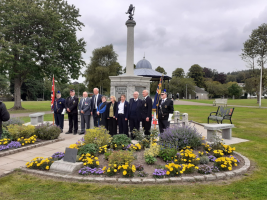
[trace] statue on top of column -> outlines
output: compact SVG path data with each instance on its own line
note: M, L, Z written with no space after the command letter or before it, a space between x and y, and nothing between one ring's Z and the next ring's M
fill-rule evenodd
M134 12L135 12L135 8L131 3L130 5L127 12L125 13L128 14L129 14L129 20L133 20Z

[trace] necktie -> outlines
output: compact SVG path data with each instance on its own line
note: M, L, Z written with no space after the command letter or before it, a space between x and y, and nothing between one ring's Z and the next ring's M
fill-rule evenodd
M97 109L97 94L95 97L95 109Z
M162 100L161 104L165 103L164 102L164 100Z

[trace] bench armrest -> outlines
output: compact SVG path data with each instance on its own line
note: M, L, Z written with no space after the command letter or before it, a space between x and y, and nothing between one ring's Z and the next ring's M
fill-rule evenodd
M210 115L211 117L212 113L216 113L217 115L217 112L211 112Z

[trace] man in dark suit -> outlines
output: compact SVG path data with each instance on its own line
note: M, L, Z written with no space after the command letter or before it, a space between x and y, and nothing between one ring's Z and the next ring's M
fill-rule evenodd
M128 114L130 129L131 135L131 139L134 139L133 129L135 129L139 131L140 127L141 113L142 100L138 98L139 96L139 94L136 90L133 95L133 98L130 99L129 104L129 110Z
M79 100L78 97L75 96L75 92L74 89L71 89L70 92L70 96L66 99L65 104L68 115L69 123L69 131L65 133L67 134L71 134L73 130L73 125L74 127L74 135L76 135L78 130L78 113L77 109Z
M81 132L78 134L80 135L85 133L85 122L86 124L86 129L90 129L90 121L91 105L91 100L92 99L88 98L88 94L87 92L83 92L83 98L80 100L79 105L79 109L81 117Z
M145 135L150 135L151 124L152 116L152 100L148 95L148 90L144 90L142 93L142 94L144 98L142 102L141 110L141 114L142 128L143 126L145 133L144 131Z
M94 126L97 127L98 125L97 109L97 108L102 102L101 97L102 99L102 95L99 94L99 90L98 88L94 88L93 91L94 95L92 96L91 103L91 115L93 116L94 122Z
M61 94L59 90L56 95L56 98L54 102L54 110L55 124L61 128L61 132L63 132L64 124L64 114L62 114L63 110L64 108L65 110L65 99L63 98L61 98Z
M117 108L115 116L117 121L118 119L119 129L119 134L124 134L128 136L129 136L128 129L128 120L129 104L125 99L126 99L126 95L122 94L121 96L121 100L118 103L118 110Z
M168 122L169 115L171 112L172 114L174 110L173 105L173 101L171 99L167 99L167 93L165 89L164 90L161 94L161 100L159 102L157 112L158 110L158 120L160 133L163 133L164 129L168 128L170 124L169 120Z
M10 119L10 115L6 108L5 104L4 103L0 101L0 140L2 136L2 121L8 121Z

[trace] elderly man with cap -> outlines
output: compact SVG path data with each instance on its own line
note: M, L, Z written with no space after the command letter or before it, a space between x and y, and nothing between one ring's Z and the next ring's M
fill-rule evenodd
M60 127L61 131L62 132L63 132L64 124L64 114L62 114L63 110L65 107L65 99L63 98L61 98L61 94L59 90L56 95L56 98L54 102L54 113L55 121L56 125Z
M65 133L67 134L71 134L73 130L73 125L74 127L74 135L76 135L78 130L78 112L77 108L78 106L79 98L75 96L75 90L73 89L70 90L70 95L66 100L65 104L66 110L68 114L69 124L69 131Z
M164 90L161 94L161 100L159 102L157 112L158 110L158 120L160 133L163 133L164 129L168 128L170 124L169 120L168 122L169 114L172 113L173 113L174 109L173 105L173 101L172 100L167 98L167 93L165 89Z
M78 134L80 135L85 133L85 122L86 124L86 129L90 129L90 121L91 105L91 100L92 99L88 98L88 94L87 92L83 92L83 98L80 100L79 105L79 110L81 114L81 132Z

